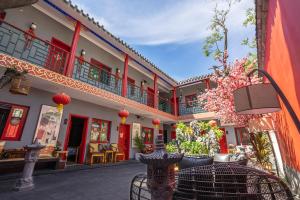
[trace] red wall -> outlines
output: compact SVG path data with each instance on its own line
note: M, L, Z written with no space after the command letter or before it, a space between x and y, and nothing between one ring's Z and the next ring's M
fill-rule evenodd
M275 80L286 96L287 97L298 116L300 119L300 108L299 104L300 98L300 20L300 0L269 0L268 20L267 27L266 53L265 68ZM289 114L284 106L282 104L282 111L277 116L279 121L278 130L278 138L284 162L289 166L300 172L300 136Z

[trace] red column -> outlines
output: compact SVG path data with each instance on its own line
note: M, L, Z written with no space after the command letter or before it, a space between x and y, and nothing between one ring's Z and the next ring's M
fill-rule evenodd
M154 108L158 108L158 87L157 80L157 76L158 75L154 74Z
M74 65L76 53L76 49L77 49L78 42L80 35L81 24L78 20L76 23L75 30L74 32L71 46L71 50L67 64L66 72L66 76L67 76L71 77L73 72Z
M127 53L125 56L124 65L124 69L122 83L122 96L125 97L126 97L127 93L127 85L128 69L128 64L129 58Z
M176 91L176 87L174 87L173 92L173 102L174 106L173 104L174 114L176 116L178 116L177 109L177 98Z
M210 80L209 79L205 79L206 88L209 89L211 89L210 82Z

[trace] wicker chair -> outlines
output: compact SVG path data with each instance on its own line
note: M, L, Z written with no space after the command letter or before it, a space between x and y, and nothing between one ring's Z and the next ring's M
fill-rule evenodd
M252 168L230 163L225 163L221 164L215 164L189 168L179 171L177 177L176 186L173 197L174 200L186 200L191 199L196 200L222 200L220 199L230 200L290 200L294 199L291 192L284 182L275 176L259 170ZM147 174L140 174L135 176L131 183L130 192L130 200L150 200L151 196L148 188L147 187Z
M266 199L278 200L293 199L293 196L291 192L284 182L277 177L261 171L240 165L229 163L224 163L222 164L218 164L196 167L186 169L179 172L176 190L174 194L174 199L180 200L183 199L231 199L262 200L260 199L268 200Z

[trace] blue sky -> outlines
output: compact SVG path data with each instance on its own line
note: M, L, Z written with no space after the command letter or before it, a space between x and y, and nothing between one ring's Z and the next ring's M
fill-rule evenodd
M220 8L225 6L224 0L73 0L74 3L94 17L98 21L109 31L113 34L121 38L164 71L177 80L182 80L194 76L209 73L210 66L216 64L213 59L205 57L202 52L202 47L205 39L209 34L208 27L216 2ZM250 49L240 44L243 38L247 37L254 37L255 33L254 27L245 28L242 23L245 18L246 9L254 6L254 0L244 0L233 5L227 21L227 25L229 29L229 58L232 60L246 56Z

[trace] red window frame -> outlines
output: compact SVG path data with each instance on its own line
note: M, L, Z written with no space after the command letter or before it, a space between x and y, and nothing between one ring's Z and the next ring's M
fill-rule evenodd
M186 107L192 107L194 106L189 103L194 101L196 101L192 99L197 99L197 96L195 92L194 94L186 95L185 97L185 101Z
M151 137L149 142L149 138L148 134L145 135L144 140L144 144L153 144L154 140L154 129L152 128L146 127L142 127L142 135L144 131L144 130L148 130L149 131L150 129L151 133Z
M13 104L8 103L10 106L11 104L10 112L5 125L3 132L1 136L1 140L12 141L19 141L21 138L23 132L24 126L26 122L27 116L29 109L29 108L30 107ZM14 125L13 125L10 123L13 116L12 116L15 109L23 109L22 117L21 118L18 124ZM11 131L15 132L13 137L8 136L7 133L10 132L11 134ZM0 102L0 103L4 103L2 102Z
M104 122L108 124L107 137L107 141L100 141L100 137L98 140L99 141L89 141L92 143L97 143L106 144L110 142L111 132L111 121L101 119L93 118L92 117L92 122L93 124L96 120L100 125L101 127L102 122Z

